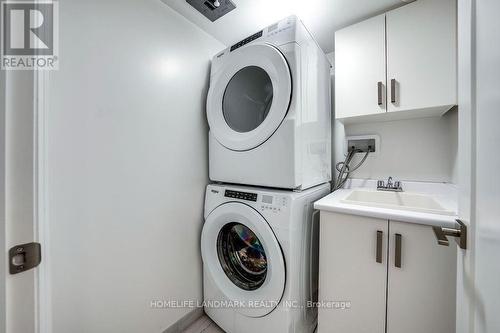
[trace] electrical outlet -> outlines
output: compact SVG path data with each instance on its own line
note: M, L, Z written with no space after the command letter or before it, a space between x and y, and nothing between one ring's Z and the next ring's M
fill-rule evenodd
M344 144L344 155L347 155L348 152L354 145L355 149L359 149L365 152L368 150L368 146L372 146L369 156L378 156L380 149L380 137L377 135L362 135L358 136L346 136Z

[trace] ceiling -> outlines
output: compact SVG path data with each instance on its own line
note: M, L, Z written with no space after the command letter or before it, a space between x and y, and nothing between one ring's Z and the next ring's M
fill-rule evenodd
M291 14L296 14L304 23L326 53L332 52L334 48L333 32L343 27L383 12L387 10L404 4L403 0L233 0L237 8L214 22L210 21L192 7L184 0L161 0L183 16L220 41L227 46L231 45L265 27Z

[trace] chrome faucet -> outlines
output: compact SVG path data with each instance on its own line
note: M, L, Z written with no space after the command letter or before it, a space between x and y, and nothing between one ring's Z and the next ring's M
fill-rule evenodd
M393 178L389 177L386 185L383 180L381 180L377 181L377 190L384 191L402 192L403 190L401 181L395 181L393 184Z

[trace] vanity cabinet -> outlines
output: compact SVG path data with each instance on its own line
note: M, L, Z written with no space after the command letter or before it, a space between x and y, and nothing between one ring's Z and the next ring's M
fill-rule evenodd
M336 118L355 120L358 116L381 115L390 120L397 117L441 115L457 103L457 13L455 0L418 0L378 16L335 32L335 98ZM395 114L400 111L409 112Z
M456 246L452 244L448 247L438 245L432 229L428 226L352 215L321 211L320 226L320 259L318 333L334 332L355 333L401 333L455 333ZM344 309L335 306L336 302L344 302L349 305Z

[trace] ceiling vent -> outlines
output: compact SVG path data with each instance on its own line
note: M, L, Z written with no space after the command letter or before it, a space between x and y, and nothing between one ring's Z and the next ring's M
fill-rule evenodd
M236 8L235 4L230 0L186 0L187 4L188 3L211 21L213 22L226 14Z

